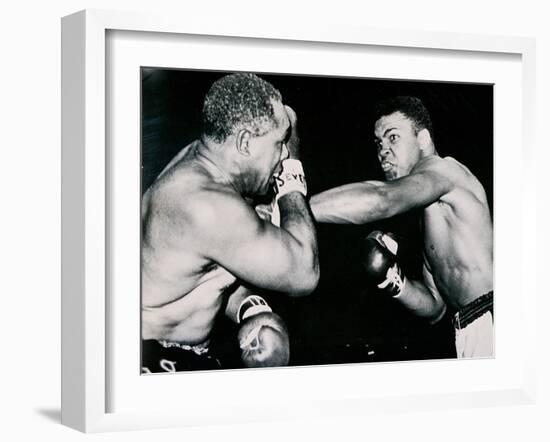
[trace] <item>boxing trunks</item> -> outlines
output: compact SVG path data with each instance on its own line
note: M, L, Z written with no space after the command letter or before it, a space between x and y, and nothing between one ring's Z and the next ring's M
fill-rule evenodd
M469 358L492 357L494 352L493 343L494 339L493 320L493 290L479 297L456 312L453 318L453 323L455 330L455 342L458 358Z
M150 340L142 340L142 374L173 372L196 370L208 370L221 368L220 362L214 357L209 354L207 345L187 345L164 341Z

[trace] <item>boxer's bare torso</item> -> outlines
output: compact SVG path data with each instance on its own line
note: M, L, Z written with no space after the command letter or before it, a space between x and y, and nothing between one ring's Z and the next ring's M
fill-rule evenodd
M196 158L196 143L192 143L178 154L144 195L142 205L143 238L142 243L142 338L173 341L192 345L201 343L207 339L223 300L223 294L236 281L236 277L201 254L196 246L203 240L200 227L196 221L202 215L195 213L191 216L186 210L197 210L201 201L206 201L215 194L218 205L226 197L231 199L240 198L238 194L217 181L217 177Z
M438 157L431 160L438 171L442 170L453 183L452 190L424 209L423 214L424 240L424 278L429 285L432 280L440 293L451 306L458 308L465 306L479 296L493 289L493 239L491 218L484 189L475 176L464 166L452 158L448 157L443 159ZM432 167L421 162L420 167L424 169Z
M278 103L275 109L280 124L263 135L257 136L239 150L235 148L235 136L225 145L208 145L199 140L184 148L168 165L144 195L142 201L142 338L173 341L183 344L198 344L207 339L228 290L236 288L237 280L251 286L285 293L291 296L302 296L311 292L318 282L318 268L315 232L313 223L307 212L305 198L298 192L291 192L279 202L285 214L283 226L278 228L260 219L244 196L264 195L273 184L288 151L283 147L290 124L282 104ZM235 321L236 310L225 311Z
M347 184L316 194L309 200L315 219L319 222L346 224L366 224L395 216L413 209L423 209L423 281L407 279L408 283L396 274L387 276L392 281L391 290L401 284L398 294L392 293L403 305L417 315L428 319L433 323L439 321L445 313L447 305L455 309L460 309L493 289L493 251L492 222L486 194L480 182L465 166L450 157L442 158L436 152L429 126L429 117L423 105L413 97L397 97L397 103L390 103L390 108L395 109L396 105L408 109L414 117L397 110L382 113L374 125L374 137L378 160L386 178L385 182L372 180Z
M421 159L407 175L399 179L387 182L371 181L347 184L313 196L310 202L315 218L320 222L364 224L390 217L417 207L423 208L424 247L424 284L436 298L441 295L447 303L456 308L462 307L478 297L493 289L492 223L485 192L476 177L463 165L450 157L442 158L435 154Z

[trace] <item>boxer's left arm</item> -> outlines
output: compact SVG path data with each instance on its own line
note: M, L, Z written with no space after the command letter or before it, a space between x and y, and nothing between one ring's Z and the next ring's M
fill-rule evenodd
M455 185L445 161L437 156L422 161L409 175L389 182L369 181L348 184L324 191L311 197L310 206L316 222L343 224L363 224L391 217L417 207L423 207L432 203L453 189Z

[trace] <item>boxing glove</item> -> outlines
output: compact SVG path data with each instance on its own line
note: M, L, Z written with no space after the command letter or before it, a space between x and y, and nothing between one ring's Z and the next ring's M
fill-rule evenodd
M241 325L238 334L238 340L241 351L241 358L245 367L271 367L288 365L289 357L289 339L288 332L283 320L273 312L264 299L256 295L250 295L242 302L238 310L238 320Z
M368 277L380 289L394 298L400 295L406 282L406 278L397 261L397 253L398 245L396 241L387 234L379 231L373 231L365 239L363 243L362 258L362 264Z
M289 157L293 159L300 159L300 140L298 135L297 124L297 116L295 111L289 106L285 104L285 110L289 119L290 125L290 133L286 145L289 153Z

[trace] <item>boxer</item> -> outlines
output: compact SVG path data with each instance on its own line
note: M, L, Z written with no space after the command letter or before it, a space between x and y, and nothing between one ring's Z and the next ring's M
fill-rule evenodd
M299 157L299 143L296 130L297 121L295 112L283 103L281 93L269 83L255 75L242 73L225 76L214 83L205 97L203 108L203 132L201 137L182 149L161 173L142 198L142 338L144 343L154 343L154 347L193 353L186 361L206 357L211 330L220 311L241 325L238 337L244 366L274 366L288 363L288 336L284 323L254 292L260 289L296 296L309 295L318 284L319 272L316 232L306 199L305 179ZM280 212L280 227L260 218L249 203L250 199L267 194L274 185L277 189L277 205ZM154 370L145 365L143 372L172 370L159 369L161 359L167 359L163 366L179 371L178 362L163 355L153 357ZM216 361L204 361L208 367L217 365ZM183 369L194 369L185 361ZM198 369L204 369L203 362L195 364Z
M482 185L467 167L451 157L440 158L435 148L431 118L423 103L417 97L395 97L377 105L374 133L378 159L387 181L368 181L346 184L313 196L310 201L312 211L317 222L364 224L383 219L417 208L422 209L422 221L424 234L423 277L420 281L407 279L398 265L396 241L387 234L376 232L364 240L363 263L367 276L379 289L388 294L415 314L433 323L438 322L449 308L454 311L455 341L458 357L489 357L493 355L493 227L486 195Z

